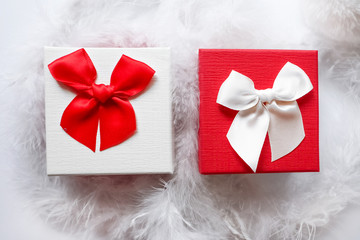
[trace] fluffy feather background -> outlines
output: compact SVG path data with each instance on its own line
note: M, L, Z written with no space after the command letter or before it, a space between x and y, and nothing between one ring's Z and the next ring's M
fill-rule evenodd
M4 114L1 119L1 144L5 154L16 160L18 172L14 176L31 203L32 207L49 223L64 231L69 231L80 238L93 239L149 239L153 240L207 239L310 239L349 203L360 201L360 128L358 122L360 115L359 97L360 93L360 3L355 0L288 1L284 0L269 1L231 0L188 1L174 0L169 1L145 0L125 1L71 0L60 9L43 9L44 22L29 45L22 50L23 60L18 68L11 69L19 74L2 77L2 98L7 100L9 104L0 106ZM168 46L172 48L173 107L176 153L176 170L173 176L160 175L92 177L46 177L42 49L43 45L52 46L120 47ZM197 67L198 48L272 48L319 49L321 173L300 173L202 176L198 173L197 160L198 98ZM6 129L16 129L11 132Z

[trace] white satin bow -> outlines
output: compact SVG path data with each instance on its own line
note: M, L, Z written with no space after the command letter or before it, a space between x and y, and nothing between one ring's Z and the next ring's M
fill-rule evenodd
M272 155L272 161L275 161L291 152L301 143L305 136L301 113L296 100L308 93L313 87L309 78L301 68L289 62L287 62L279 72L274 82L273 89L255 90L253 81L249 78L233 70L220 87L217 98L217 103L234 110L238 110L239 112L234 119L227 134L227 137L232 147L237 153L248 165L255 172L258 165L259 158L266 135L268 132Z

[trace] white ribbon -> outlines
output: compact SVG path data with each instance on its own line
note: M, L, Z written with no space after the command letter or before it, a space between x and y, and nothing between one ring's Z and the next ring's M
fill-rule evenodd
M237 153L255 173L258 165L259 158L266 135L268 132L272 155L272 162L286 155L292 151L301 143L305 136L301 113L296 100L308 93L313 87L309 78L301 68L289 62L287 62L279 72L274 82L273 89L255 90L253 81L249 78L233 70L221 86L218 93L217 102L218 103L228 108L239 111L233 121L227 134L227 137L232 147Z

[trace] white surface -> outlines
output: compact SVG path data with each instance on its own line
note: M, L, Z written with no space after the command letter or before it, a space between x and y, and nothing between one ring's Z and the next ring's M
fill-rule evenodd
M11 158L9 154L3 152L4 146L0 146L1 157L0 158L0 167L2 170L0 185L0 240L45 240L49 239L54 240L69 240L77 238L55 230L38 217L36 212L31 211L32 207L27 205L27 201L25 197L19 193L17 182L12 181L12 176L18 171L14 163L15 159ZM13 1L2 1L0 9L0 73L7 69L12 65L16 63L18 59L11 54L15 49L27 44L27 37L31 35L39 22L41 18L39 14L39 5L45 6L45 0L15 0ZM5 85L2 81L0 84L0 92L4 91ZM58 1L57 3L53 2L53 5L61 5L62 1Z
M5 240L24 239L28 240L55 239L79 239L71 236L66 236L62 233L54 231L40 219L36 217L36 213L29 211L32 207L25 205L26 199L16 193L17 183L10 180L10 177L18 171L12 163L14 159L7 157L10 155L2 152L1 151L0 166L2 170L2 181L0 181L0 239ZM12 56L8 46L22 46L27 43L27 38L36 28L36 24L44 19L39 17L37 9L39 6L38 2L45 4L45 0L41 1L37 0L14 0L12 1L2 1L0 9L0 68L0 72L8 67L10 63L9 59L13 59L12 63L17 61ZM318 231L315 239L328 240L356 240L360 239L359 219L360 219L360 207L348 206L346 210L337 215L323 231ZM58 5L59 1L51 1L47 4ZM279 14L283 13L281 7L278 8ZM0 83L1 91L4 91L2 82ZM255 185L257 179L253 179ZM320 16L317 13L313 16ZM284 176L276 175L279 178ZM294 4L289 1L290 5Z
M52 229L41 219L34 212L30 211L31 206L25 206L26 199L22 196L16 193L15 185L6 178L6 180L0 182L0 213L1 211L0 220L0 239L5 240L40 240L44 239L59 240L76 239L69 236L65 233L55 231L57 230ZM9 165L2 158L0 165L3 169ZM8 177L9 173L5 173L5 177ZM14 169L5 169L7 170L14 171Z
M150 83L149 87L134 98L130 100L135 112L137 128L135 134L120 144L103 151L99 151L100 141L100 131L97 132L96 151L95 153L85 146L72 138L60 127L60 120L63 112L75 96L73 92L61 87L51 75L47 65L61 57L79 49L77 48L62 48L46 47L44 60L45 82L46 129L47 169L49 175L56 175L77 174L81 175L100 174L128 174L161 173L173 173L173 167L172 161L173 153L170 83L170 49L166 48L85 48L97 71L96 83L109 85L112 71L123 54L147 64L156 71L154 76Z

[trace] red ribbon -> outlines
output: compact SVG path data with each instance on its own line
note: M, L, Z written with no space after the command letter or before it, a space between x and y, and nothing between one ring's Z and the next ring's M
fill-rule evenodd
M131 136L136 131L136 120L134 110L128 99L134 96L145 89L154 75L155 71L150 67L144 63L133 59L125 55L122 56L112 72L110 85L98 84L94 84L97 76L96 70L90 58L84 49L80 49L54 61L48 65L51 75L58 81L76 91L77 95L67 107L63 113L60 125L69 135L95 152L97 129L100 121L100 151L104 150L121 143Z

